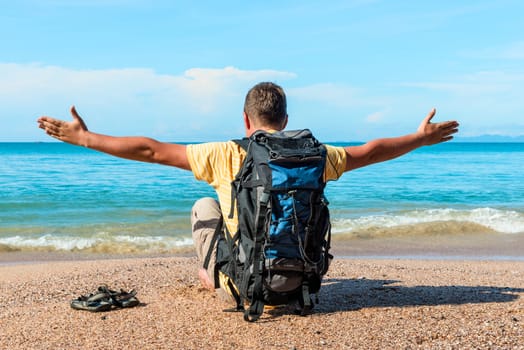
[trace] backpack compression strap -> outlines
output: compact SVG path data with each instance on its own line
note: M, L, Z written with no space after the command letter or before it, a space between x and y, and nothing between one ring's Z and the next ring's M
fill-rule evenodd
M207 270L209 266L210 260L214 250L216 251L216 249L215 244L216 244L221 233L223 229L223 218L221 215L216 227L208 250L203 263L203 268Z
M256 228L256 233L254 249L253 268L253 272L252 274L254 279L252 297L249 308L245 310L244 317L245 321L253 322L257 320L263 312L264 306L263 283L263 266L264 262L263 251L263 245L265 241L264 228L267 210L270 200L270 196L268 192L263 192L259 200L259 211L255 222Z

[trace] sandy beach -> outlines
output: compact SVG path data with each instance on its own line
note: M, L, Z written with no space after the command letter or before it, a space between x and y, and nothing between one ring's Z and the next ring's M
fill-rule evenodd
M190 256L51 261L35 262L34 256L28 261L0 264L0 349L304 349L524 349L524 261L469 259L373 259L369 258L335 259L325 281L314 314L304 317L296 315L288 308L268 310L259 322L252 324L244 322L241 314L222 312L226 306L215 294L200 288L196 276L196 259ZM69 304L72 299L94 290L103 283L113 288L136 289L141 303L138 307L95 313L71 309Z

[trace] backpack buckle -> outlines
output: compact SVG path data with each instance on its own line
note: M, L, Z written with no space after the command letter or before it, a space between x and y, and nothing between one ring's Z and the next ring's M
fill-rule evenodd
M270 193L265 191L260 195L260 197L259 199L260 203L267 205L269 203L270 197Z

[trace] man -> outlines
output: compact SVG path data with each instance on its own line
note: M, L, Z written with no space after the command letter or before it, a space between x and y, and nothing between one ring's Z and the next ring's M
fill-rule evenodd
M215 188L219 201L209 198L200 199L194 205L191 218L193 238L199 260L202 264L199 271L199 278L204 287L213 290L226 286L225 276L221 275L219 283L215 282L214 263L216 256L216 244L211 247L212 237L222 217L229 232L236 233L237 217L228 218L231 204L231 183L241 166L246 154L242 147L232 141L185 145L160 142L146 137L116 137L90 132L73 105L71 109L73 120L68 122L44 116L38 119L39 126L49 135L61 141L89 148L120 157L138 161L158 163L192 171L197 179L205 181ZM345 172L375 163L389 160L400 156L422 146L435 144L451 140L458 129L458 123L454 121L430 123L436 112L433 108L420 124L416 132L400 137L377 139L359 146L337 147L327 146L327 158L324 176L325 181L336 180ZM282 130L286 127L288 119L285 93L281 87L273 83L264 82L256 85L248 92L245 100L243 118L247 138L259 129L272 132Z

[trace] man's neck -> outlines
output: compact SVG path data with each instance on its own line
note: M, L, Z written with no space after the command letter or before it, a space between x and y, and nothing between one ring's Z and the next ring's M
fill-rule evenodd
M256 127L252 128L248 129L250 130L246 130L246 136L249 137L255 132L260 130L265 131L270 133L274 133L278 131L283 131L272 127Z

